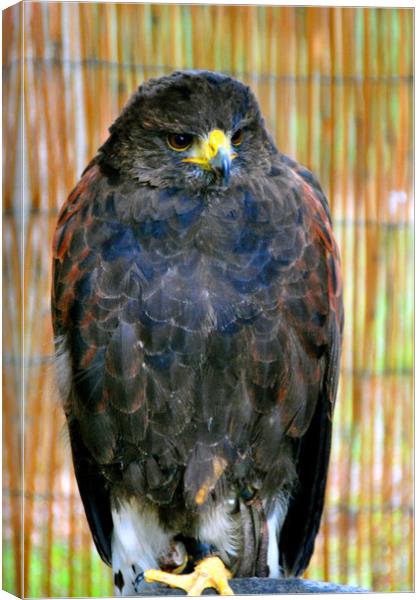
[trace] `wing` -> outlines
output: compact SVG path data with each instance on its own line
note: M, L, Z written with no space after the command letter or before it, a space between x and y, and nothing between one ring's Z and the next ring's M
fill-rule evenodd
M111 536L113 528L113 524L110 506L110 496L106 480L98 469L97 465L93 460L84 444L78 423L73 419L69 419L68 424L74 468L78 487L94 542L100 556L105 563L111 566Z
M80 494L95 544L101 557L107 564L111 565L111 546L112 520L109 493L105 477L99 470L96 462L85 444L79 420L75 417L74 406L77 393L87 391L88 386L95 374L95 368L91 369L87 376L78 380L74 376L86 350L81 348L80 341L72 326L72 320L79 324L85 316L84 300L87 294L90 282L87 270L95 261L88 243L89 230L92 225L91 219L86 220L88 203L92 201L96 193L98 174L96 169L87 169L80 182L70 195L63 207L59 217L53 245L53 282L51 307L56 346L56 359L59 387L67 419L74 468ZM94 363L99 349L94 346L90 362ZM93 407L93 396L90 403Z
M295 432L296 469L298 484L290 502L286 518L282 529L280 543L280 562L286 576L298 576L305 570L313 552L315 540L319 527L323 508L330 451L333 409L337 390L343 321L342 295L338 249L332 231L331 221L327 201L317 181L310 172L297 164L288 161L295 174L297 182L303 194L306 208L311 218L310 238L314 256L320 248L322 260L316 268L311 284L314 289L318 283L326 285L329 313L325 322L326 341L319 397L310 423L303 435L299 435L299 431ZM312 323L301 317L301 328L309 332L313 323L313 299L309 290L303 286L303 302L307 309L305 314L312 315ZM320 335L315 328L315 338Z
M138 298L138 286L133 275L133 265L138 254L138 244L131 231L116 218L113 190L94 164L84 175L64 206L59 218L54 241L54 249L52 309L54 331L58 348L58 361L65 368L60 387L69 430L75 474L91 531L99 553L105 562L110 563L111 557L110 541L112 529L110 501L110 482L116 482L121 475L120 465L126 458L118 452L118 426L121 420L126 431L134 428L134 422L138 417L138 395L128 393L128 388L139 387L140 354L133 319L129 316L133 297ZM123 201L119 207L124 211Z

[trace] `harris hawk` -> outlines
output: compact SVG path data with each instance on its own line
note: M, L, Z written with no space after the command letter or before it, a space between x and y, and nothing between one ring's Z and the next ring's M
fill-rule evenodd
M90 529L99 554L112 568L116 595L140 594L149 581L161 581L196 595L209 587L230 595L229 577L299 576L309 563L322 514L330 449L332 417L337 387L343 318L339 256L326 199L313 173L278 151L266 128L256 100L250 88L228 76L206 71L187 71L149 80L139 87L110 129L110 135L88 166L60 212L54 240L52 310L59 387L68 427L75 473Z

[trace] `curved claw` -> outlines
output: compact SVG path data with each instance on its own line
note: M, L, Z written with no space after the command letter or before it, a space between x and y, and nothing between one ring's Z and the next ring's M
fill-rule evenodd
M211 556L204 559L196 565L194 572L184 575L178 575L158 570L149 569L145 571L145 582L157 582L166 584L172 587L176 587L185 590L189 596L196 596L201 595L204 590L208 588L214 588L221 595L235 595L228 583L228 581L232 576L230 572L224 565L220 558L215 556Z

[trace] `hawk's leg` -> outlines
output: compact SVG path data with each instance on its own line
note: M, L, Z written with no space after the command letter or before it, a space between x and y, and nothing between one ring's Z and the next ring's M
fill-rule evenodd
M198 537L202 540L206 540L206 543L190 538L181 537L192 560L193 572L179 575L171 573L166 573L161 570L150 569L145 572L145 581L163 583L172 587L183 589L190 596L201 595L206 588L213 588L221 595L233 595L233 591L229 585L228 581L232 576L231 572L225 567L224 561L228 562L235 554L238 521L232 519L225 504L219 504L204 511L201 516Z
M172 587L183 589L190 596L194 596L201 595L204 590L208 588L214 588L221 595L235 595L227 582L232 576L219 557L210 555L199 562L192 573L180 575L152 569L146 570L145 577L145 582L156 582L163 583Z
M182 573L187 565L188 561L188 555L183 543L178 541L173 540L170 545L168 551L163 555L158 558L159 567L165 572ZM136 576L133 582L134 591L137 595L147 591L144 585L145 581L147 583L145 579L145 573L143 570L135 569L133 565L133 571L135 571Z

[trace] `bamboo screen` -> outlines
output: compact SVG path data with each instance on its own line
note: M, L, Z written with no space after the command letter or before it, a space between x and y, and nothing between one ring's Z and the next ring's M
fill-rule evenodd
M406 9L312 8L241 6L63 3L30 3L5 11L3 21L4 140L3 225L3 407L4 413L3 490L3 584L6 590L22 592L19 568L23 565L26 596L111 595L111 574L94 552L69 460L69 449L54 383L49 305L51 240L59 207L107 134L107 129L137 85L147 78L167 73L176 68L207 68L233 74L253 87L279 148L317 172L330 201L343 261L346 319L340 390L337 404L327 506L308 577L363 586L375 590L411 590L413 585L413 387L413 304L412 73L413 11ZM21 480L20 423L22 405L24 410L24 485ZM18 501L23 490L23 524Z

